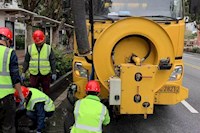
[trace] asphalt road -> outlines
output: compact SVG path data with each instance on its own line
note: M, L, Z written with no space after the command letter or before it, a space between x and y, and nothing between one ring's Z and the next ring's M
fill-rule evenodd
M118 121L113 120L109 126L105 128L106 133L200 133L200 116L198 112L200 112L200 55L198 55L184 54L185 74L184 73L183 85L188 88L189 88L190 94L189 92L189 97L186 101L190 105L188 108L181 103L171 106L155 106L154 113L153 115L149 115L147 120L143 119L143 115L123 116L122 117L118 119Z

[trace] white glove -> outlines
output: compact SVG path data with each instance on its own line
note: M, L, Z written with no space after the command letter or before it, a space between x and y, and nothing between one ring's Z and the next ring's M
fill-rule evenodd
M25 73L22 73L21 78L22 83L25 79Z
M57 75L56 74L52 74L52 79L55 81L57 77Z

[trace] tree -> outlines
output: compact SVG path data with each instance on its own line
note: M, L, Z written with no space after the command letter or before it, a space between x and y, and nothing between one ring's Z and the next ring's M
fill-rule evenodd
M199 30L200 30L200 24L199 26L200 22L200 7L199 9L200 5L200 1L198 0L185 0L185 15L188 16L189 16L190 20L188 21L193 22L195 21L195 23L194 23L196 28Z
M32 38L32 31L33 19L33 15L27 15L26 18L29 18L25 20L26 25L27 27L26 26L27 33L27 37L26 44L30 45L31 44L33 43ZM32 12L35 12L36 8L34 7L38 7L38 6L41 1L42 0L21 0L22 2L22 6L23 8Z
M22 0L23 8L32 12L34 12L40 15L45 16L51 18L55 20L61 21L61 23L60 24L56 24L56 27L53 28L53 44L57 45L59 41L59 32L63 27L63 26L66 21L66 20L63 13L66 13L63 10L63 5L62 0ZM31 39L32 34L33 16L28 16L26 17L30 19L25 20L25 22L27 25L27 41L26 39L27 44L32 44L32 37ZM69 3L70 0L64 0L67 1ZM67 13L71 11L69 9L69 11ZM70 18L71 20L71 17Z

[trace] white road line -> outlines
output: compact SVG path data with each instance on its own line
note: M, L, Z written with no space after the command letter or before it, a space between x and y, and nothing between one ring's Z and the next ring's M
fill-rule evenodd
M63 102L61 101L64 101L65 98L66 100L67 94L67 88L54 102L54 104L56 108L60 106L59 105Z
M192 113L199 113L197 110L192 107L189 103L184 100L180 102Z

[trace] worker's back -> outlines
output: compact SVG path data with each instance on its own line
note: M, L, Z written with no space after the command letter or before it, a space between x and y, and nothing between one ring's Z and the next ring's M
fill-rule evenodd
M105 125L106 125L110 122L110 118L107 110L105 106L101 103L99 98L96 96L88 95L87 97L81 100L78 100L76 103L74 112L75 118L75 123L72 129L71 133L101 133L102 131L102 124Z

